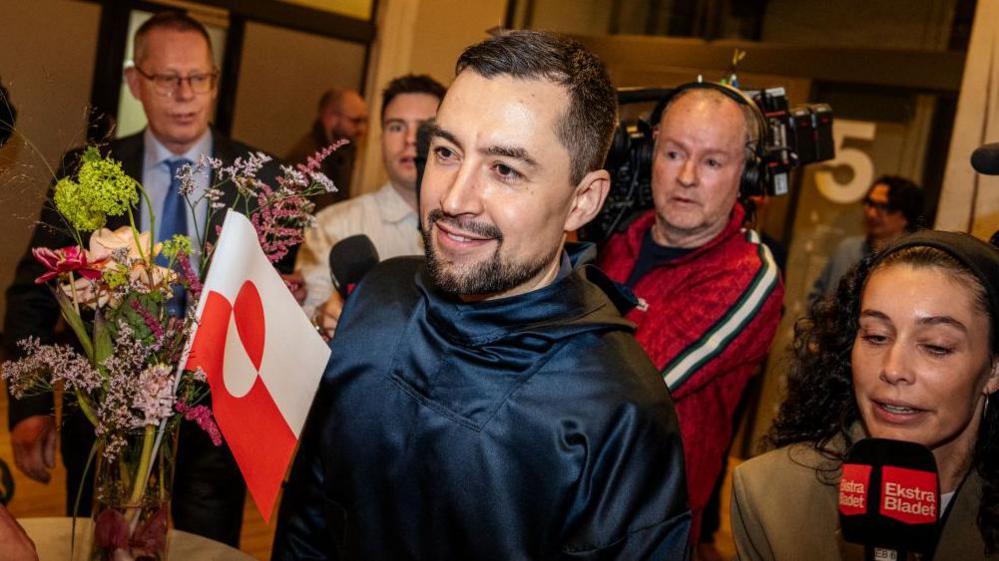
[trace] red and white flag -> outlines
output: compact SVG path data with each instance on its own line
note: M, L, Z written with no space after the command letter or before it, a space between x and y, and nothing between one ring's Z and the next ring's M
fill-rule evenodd
M192 370L200 367L206 374L211 390L213 414L244 476L249 491L265 521L269 521L282 481L295 450L297 442L329 357L330 350L314 328L260 247L254 228L245 215L228 210L197 309L198 325L193 337L187 368Z

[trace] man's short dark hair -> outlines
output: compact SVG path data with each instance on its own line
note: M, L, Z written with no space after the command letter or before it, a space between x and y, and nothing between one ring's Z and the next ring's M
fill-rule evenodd
M439 104L446 94L446 87L428 75L419 75L409 74L392 79L382 92L381 119L384 120L385 112L387 107L393 99L399 95L406 94L427 94L436 97Z
M888 188L888 199L887 206L889 210L901 212L907 221L906 231L913 232L925 227L923 214L925 201L925 191L912 181L900 176L886 175L878 178L872 184L871 191L877 184L885 184Z
M617 95L606 69L600 59L576 41L545 32L519 30L504 33L467 48L459 58L456 67L456 75L467 69L487 78L503 75L526 79L547 80L565 88L569 94L568 108L557 123L555 133L570 155L572 184L578 184L585 174L603 166L617 121Z
M143 23L134 34L133 60L136 64L145 58L145 39L149 32L156 29L170 30L181 32L194 32L200 34L207 44L209 53L213 52L210 38L204 26L186 13L174 10L170 10L157 13Z

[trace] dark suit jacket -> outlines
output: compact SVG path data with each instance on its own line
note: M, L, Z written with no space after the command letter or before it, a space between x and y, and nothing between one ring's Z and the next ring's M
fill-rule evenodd
M10 357L19 356L16 342L29 336L39 337L44 344L54 341L54 329L60 314L58 306L48 286L35 284L34 280L46 270L33 258L30 249L34 247L61 248L75 243L53 205L50 190L28 248L18 264L14 280L6 293L7 305L3 331L3 345ZM126 174L141 181L144 157L144 138L141 132L134 135L112 141L101 151L120 161ZM12 428L21 420L29 416L52 413L52 395L38 395L19 400L10 400L8 426ZM227 164L256 149L213 132L213 156ZM65 154L58 172L60 178L75 173L83 151L78 149ZM216 227L221 225L225 213L217 212L208 229L208 239L213 242L216 237ZM108 217L107 228L114 229L129 224L127 216ZM276 175L277 163L273 161L260 174L261 179L269 182ZM141 201L133 210L137 223L146 209ZM226 192L227 206L233 202L236 194L233 188ZM211 182L215 181L214 173Z
M732 530L739 559L743 561L864 561L864 551L862 546L845 542L840 531L837 510L839 472L837 466L817 453L810 445L797 444L775 450L752 459L739 466L734 473L731 513ZM996 555L985 557L983 540L976 524L982 485L981 477L973 470L958 490L945 516L939 542L933 560L938 561L970 561L999 559ZM816 470L817 466L828 476L824 480Z

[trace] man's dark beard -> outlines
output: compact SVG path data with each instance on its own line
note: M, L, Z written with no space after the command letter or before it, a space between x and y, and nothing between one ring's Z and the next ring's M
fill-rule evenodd
M429 214L421 232L424 243L427 270L432 280L437 287L446 292L459 295L483 295L501 293L517 287L534 277L554 260L561 248L560 244L555 246L550 253L535 261L527 263L509 263L502 260L500 253L504 237L497 227L459 218L448 217L439 209L433 209ZM434 225L440 219L462 230L496 240L497 244L495 251L486 263L474 264L467 270L463 267L448 264L435 252L431 234Z

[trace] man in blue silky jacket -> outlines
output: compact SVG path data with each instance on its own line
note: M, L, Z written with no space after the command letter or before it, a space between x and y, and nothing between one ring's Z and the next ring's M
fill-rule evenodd
M426 256L391 259L370 272L347 302L332 346L333 354L307 424L281 506L273 558L358 560L685 559L690 519L686 500L680 439L673 407L663 380L631 335L634 327L620 315L630 304L597 269L583 264L593 251L564 248L565 235L596 216L611 182L602 165L616 120L616 94L601 62L578 43L540 32L516 31L473 45L459 58L456 77L439 110L419 198Z

